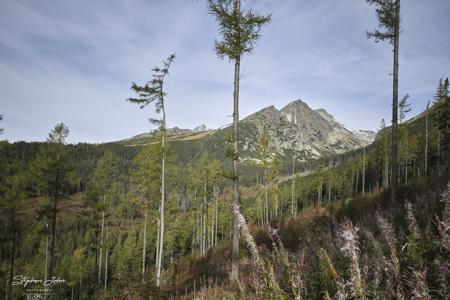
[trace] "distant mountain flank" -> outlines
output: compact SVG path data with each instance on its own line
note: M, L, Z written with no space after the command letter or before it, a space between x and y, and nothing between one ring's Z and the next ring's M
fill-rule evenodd
M342 153L366 146L372 143L375 137L376 133L372 131L364 130L351 131L342 124L335 120L333 116L324 109L312 110L303 100L295 100L279 110L272 105L262 109L248 116L240 121L240 135L241 157L244 161L258 159L260 155L260 139L261 135L266 127L270 138L269 148L271 157L277 154L286 157L296 157L300 160L305 160L311 158L317 158L325 155ZM192 129L167 128L168 141L193 141L202 140L198 147L208 148L211 153L223 151L225 143L230 132L230 125L215 130L209 129L203 124ZM131 146L141 145L156 142L154 131L134 136L119 143Z
M205 127L207 126L203 124L191 129L183 129L178 127L168 128L166 129L166 133L168 137L190 135L195 133L199 133L212 130ZM122 143L128 141L133 141L145 139L151 139L155 137L155 135L158 131L159 130L154 130L152 131L136 135L130 138L118 141Z

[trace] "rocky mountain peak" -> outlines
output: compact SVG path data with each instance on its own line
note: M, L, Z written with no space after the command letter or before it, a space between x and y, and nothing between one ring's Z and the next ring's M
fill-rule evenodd
M274 105L270 105L272 106L268 106L256 112L249 116L258 115L263 115L270 116L279 113L279 112L275 107Z
M195 133L203 132L208 130L208 129L206 125L202 124L203 125L200 125L192 129L192 132Z
M243 142L245 150L253 150L257 154L259 135L261 134L264 127L268 128L271 139L270 151L281 153L299 153L299 156L308 157L318 157L325 154L340 153L355 149L366 145L371 135L354 134L343 125L335 120L333 116L324 109L313 110L308 104L299 99L289 103L279 111L273 106L267 107L247 117L243 121L248 124L254 126L249 135Z
M280 113L275 107L275 106L271 105L271 106L266 107L250 115L242 120L244 121L252 123L258 126L259 127L263 125L264 124L268 124L272 123L277 122L276 119L280 118L281 114Z
M373 131L369 130L356 130L352 131L352 133L355 137L363 143L363 146L366 146L370 144L375 140L377 133Z
M184 129L176 127L172 127L174 128L168 128L167 127L166 132L168 136L177 135L189 134L193 132L189 129Z
M309 108L308 104L300 99L299 99L292 101L285 106L287 107L300 107Z

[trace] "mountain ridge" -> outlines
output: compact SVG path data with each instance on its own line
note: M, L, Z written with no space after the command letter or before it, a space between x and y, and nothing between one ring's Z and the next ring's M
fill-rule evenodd
M259 140L266 126L270 137L269 150L271 158L277 154L287 157L293 156L302 161L312 158L317 158L325 155L342 153L369 145L375 138L375 132L364 130L352 131L346 128L343 124L338 122L329 112L322 108L313 110L308 104L300 99L290 102L281 109L277 109L274 105L270 105L255 112L240 120L240 142L242 159L252 159L260 157L260 146ZM204 124L191 129L183 129L176 127L166 129L169 141L201 140L206 143L210 142L215 143L213 152L217 152L225 143L232 127L227 125L218 129L208 129ZM127 145L135 145L156 142L155 131L147 132L118 142Z

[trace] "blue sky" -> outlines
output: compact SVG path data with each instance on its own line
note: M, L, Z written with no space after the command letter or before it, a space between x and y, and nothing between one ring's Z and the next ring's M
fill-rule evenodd
M147 118L155 116L151 107L141 110L124 100L133 95L129 89L132 81L143 83L150 78L152 68L174 51L178 56L166 84L168 125L189 128L202 124L215 128L231 122L233 65L226 60L218 60L212 50L213 41L218 35L214 18L207 14L206 1L182 0L158 0L48 1L0 0L0 114L5 115L0 127L6 128L2 137L10 140L43 140L57 122L65 122L71 130L69 142L104 142L122 139L152 129ZM314 108L325 108L341 122L354 129L376 129L382 117L390 121L392 53L390 45L366 40L366 31L377 27L374 9L363 0L248 0L243 4L263 13L272 13L273 22L265 27L253 54L242 59L241 117L273 104L280 109L292 100L301 99ZM402 2L402 33L400 45L400 94L409 93L414 115L420 112L433 95L439 78L449 76L450 66L450 0L410 0Z

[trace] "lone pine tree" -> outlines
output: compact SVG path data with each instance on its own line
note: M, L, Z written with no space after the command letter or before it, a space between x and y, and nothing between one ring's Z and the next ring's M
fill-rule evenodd
M159 244L156 273L156 281L158 286L160 285L161 277L162 260L163 252L164 230L164 215L165 193L165 145L166 123L165 100L167 95L164 91L164 82L165 78L169 73L170 66L175 61L175 54L171 54L164 62L162 67L155 67L151 70L154 72L152 79L143 86L132 83L131 89L139 96L136 98L129 98L126 100L139 105L141 109L152 103L155 105L155 110L157 114L162 114L161 119L155 119L151 118L150 122L155 125L158 125L161 132L161 149L162 153L161 166L161 191L160 214L160 230L158 244Z
M214 44L214 49L217 55L221 59L227 57L230 61L234 62L234 82L233 105L233 133L232 137L233 149L232 157L233 167L233 172L232 176L233 184L233 202L232 206L233 218L232 257L231 280L238 281L239 239L238 214L240 212L239 205L239 135L239 93L240 65L242 56L247 53L250 54L253 50L256 42L260 36L259 32L262 26L268 23L271 19L271 15L260 15L250 10L241 10L241 0L208 0L208 4L209 12L214 15L218 24L222 40L216 40Z
M398 148L398 84L399 62L399 48L400 26L400 0L366 0L368 3L376 6L376 13L381 31L378 29L372 32L367 32L367 38L375 38L375 42L386 41L393 45L393 89L392 112L392 133L391 156L391 166L392 170L391 181L391 200L394 201L396 197L398 177L398 162L397 164Z

